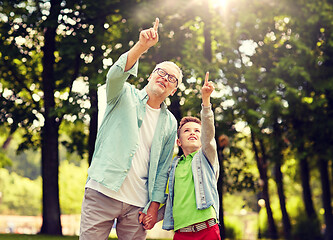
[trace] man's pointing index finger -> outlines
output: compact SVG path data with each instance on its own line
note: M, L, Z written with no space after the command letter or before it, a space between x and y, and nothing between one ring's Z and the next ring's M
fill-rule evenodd
M159 22L159 18L156 18L155 20L154 27L153 27L156 32L158 29Z

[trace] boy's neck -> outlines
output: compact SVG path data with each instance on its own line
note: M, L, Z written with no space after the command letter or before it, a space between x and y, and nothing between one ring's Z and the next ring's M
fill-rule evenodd
M182 148L184 156L186 157L191 154L199 150L200 148L193 150L194 149L190 150L187 151Z

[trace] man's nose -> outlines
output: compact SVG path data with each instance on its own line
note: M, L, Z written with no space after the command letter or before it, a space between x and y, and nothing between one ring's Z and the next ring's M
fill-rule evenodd
M164 75L166 76L162 77L167 83L168 80L168 75Z

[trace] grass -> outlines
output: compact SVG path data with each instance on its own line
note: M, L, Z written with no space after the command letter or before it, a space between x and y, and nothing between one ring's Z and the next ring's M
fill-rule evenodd
M3 240L59 240L57 239L64 240L77 240L80 238L77 236L59 236L41 235L34 235L16 234L0 234L0 239ZM108 238L111 240L115 240L118 238ZM152 240L154 239L149 239ZM162 238L161 240L163 240Z
M0 234L0 239L3 240L59 240L57 239L66 240L77 240L80 238L77 236L58 236L40 235L34 235L16 234ZM111 239L118 239L116 238L108 238Z
M16 234L0 234L0 239L3 240L55 240L59 239L70 240L77 240L79 239L78 236L58 236L40 235L34 235Z

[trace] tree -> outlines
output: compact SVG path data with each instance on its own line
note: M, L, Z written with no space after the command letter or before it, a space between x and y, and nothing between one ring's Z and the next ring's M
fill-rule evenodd
M86 112L87 106L79 106L86 101L85 94L73 92L73 83L80 75L81 69L90 62L89 56L82 56L82 49L86 49L86 42L90 42L94 36L89 35L94 26L79 22L87 19L86 14L93 19L100 15L97 8L92 8L85 12L85 4L80 5L75 1L62 2L50 0L45 2L35 1L2 1L0 6L3 15L1 22L1 83L6 94L1 95L1 101L3 105L1 112L1 124L9 126L11 130L10 135L19 128L24 129L24 139L18 150L41 147L42 153L43 201L43 222L41 233L57 235L61 235L58 176L59 155L58 151L59 141L59 129L62 121L75 121L79 122L86 121ZM118 1L111 1L107 3L117 5ZM84 137L75 139L79 140L84 141ZM107 6L100 3L98 6ZM111 15L112 11L106 13Z

